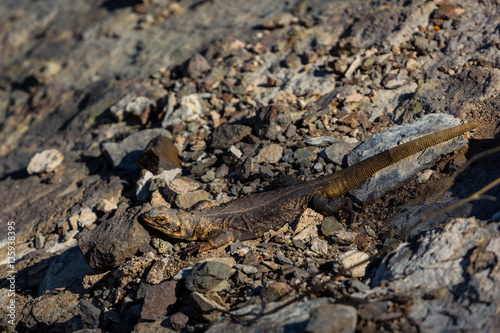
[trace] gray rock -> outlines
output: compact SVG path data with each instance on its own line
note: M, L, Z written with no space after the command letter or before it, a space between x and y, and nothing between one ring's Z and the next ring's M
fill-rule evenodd
M236 264L235 267L239 270L246 274L254 274L258 273L258 268L252 265Z
M137 132L130 135L122 141L118 143L112 142L106 142L102 144L102 149L113 167L123 169L137 169L138 167L137 163L144 149L152 139L160 135L168 137L170 134L167 130L159 128L154 129L148 129Z
M460 218L451 221L442 229L430 231L414 242L400 245L397 250L383 259L372 282L372 286L376 286L383 280L389 280L391 289L404 293L411 292L415 297L408 315L418 321L420 329L429 332L453 331L464 328L468 331L490 331L498 328L498 316L496 312L500 303L500 291L497 286L500 280L500 233L496 225L484 223L473 218ZM459 294L449 291L459 288Z
M412 80L407 76L399 73L397 74L389 74L384 78L382 82L383 86L387 89L395 89L405 85L409 83Z
M342 139L336 138L332 136L322 136L320 137L316 137L310 138L306 140L306 144L313 146L326 146L332 144L341 143L345 142Z
M354 243L358 233L353 231L340 230L333 232L331 235L331 240L336 244L344 246L346 245L350 245Z
M231 274L231 266L225 263L214 261L206 261L199 263L195 264L190 274L187 278L185 283L187 288L192 291L196 291L202 293L206 293L218 287L222 282L227 280Z
M421 152L403 160L380 171L356 188L350 193L359 201L364 202L377 199L393 187L414 176L424 169L432 165L436 157L447 154L460 148L467 143L465 138L458 137L433 147L431 147ZM452 116L443 114L431 114L423 117L410 125L398 126L393 127L381 133L376 134L367 141L357 147L349 154L348 159L349 165L353 165L375 154L386 150L402 143L410 141L420 136L458 125L459 121Z
M210 147L213 149L226 149L235 144L239 142L246 136L252 132L252 128L248 126L236 124L223 124L215 129L212 136Z
M315 160L316 160L318 156L318 152L319 148L313 147L304 147L306 148L301 148L296 150L293 155L295 163L296 163L298 167L303 168L310 168Z
M255 332L267 332L269 331L281 333L288 332L304 332L313 311L322 307L329 303L328 298L320 298L314 300L296 303L292 306L288 306L266 315L261 315L279 307L283 302L275 302L252 305L233 311L237 315L246 315L243 317L248 323L239 323L229 319L225 319L211 326L206 333L223 333L242 332L246 333Z
M413 98L411 104L407 107L403 118L408 119L413 116L413 110L425 110L429 113L445 112L460 118L465 118L471 108L483 108L489 105L495 109L500 109L500 101L497 97L497 92L500 87L500 74L498 70L481 67L475 67L473 68L465 68L462 72L447 78L427 83L419 87L418 91Z
M101 313L101 310L100 310L96 307L84 299L80 299L80 307L82 324L85 329L94 329L98 327L99 323L99 317Z
M124 214L102 223L91 231L80 233L78 240L78 245L85 259L90 266L95 269L107 269L117 267L124 263L128 259L132 258L140 247L149 243L150 238L149 234L137 221L137 217L141 212L138 207L133 207L125 212Z
M276 104L261 108L258 112L257 119L257 123L255 127L259 138L266 139L275 140L278 135L283 135L287 128L291 123L291 117L288 105L282 104Z
M82 281L85 275L91 274L95 271L88 266L78 248L75 246L65 251L59 255L51 262L39 287L38 292L39 295L43 294L45 291L57 288L63 288L74 293L79 293L83 292Z
M344 230L344 229L343 225L334 218L332 217L327 217L325 218L324 218L321 224L321 231L324 236L329 236L333 234L335 232Z
M340 140L340 142L336 142L329 146L325 148L326 160L341 166L345 165L347 161L347 156L352 149L358 145L355 143L351 143Z
M28 165L27 170L28 174L34 174L49 173L55 171L58 166L62 163L64 159L64 155L60 151L56 149L48 149L34 155L30 161Z
M328 253L328 243L325 241L318 238L314 238L311 242L311 251L312 251L320 255L326 256Z
M144 304L142 308L141 318L145 320L153 320L158 321L166 318L169 311L172 311L174 305L177 301L178 285L177 281L166 281L158 285L153 285L148 287L144 300Z
M357 325L357 310L352 306L340 304L327 304L312 311L311 317L306 327L305 332L312 333L328 333L332 332L347 333L354 333Z

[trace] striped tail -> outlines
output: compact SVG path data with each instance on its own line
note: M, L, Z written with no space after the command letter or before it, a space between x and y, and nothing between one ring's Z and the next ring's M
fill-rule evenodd
M322 188L321 193L329 198L340 197L357 186L374 174L390 165L395 163L420 151L451 139L475 128L480 124L476 120L469 123L450 128L421 137L372 156L352 166L333 174L321 177L313 181L313 186L317 188Z

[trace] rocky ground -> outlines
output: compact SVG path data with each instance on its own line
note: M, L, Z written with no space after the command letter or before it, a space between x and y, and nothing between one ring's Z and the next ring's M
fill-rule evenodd
M1 289L1 326L4 331L157 332L169 331L198 332L270 331L275 332L389 332L494 331L500 329L500 210L498 186L485 191L484 195L437 216L430 215L463 200L500 177L498 154L478 155L499 146L500 24L498 1L424 0L400 1L166 1L87 1L83 2L2 0L0 103ZM354 204L354 220L345 212L326 217L311 209L286 226L258 238L192 256L184 255L189 243L165 237L139 223L136 216L154 206L165 205L184 210L205 199L216 205L270 188L284 175L305 181L340 170L366 156L413 137L472 120L480 121L479 129L398 164L349 194ZM8 265L10 249L6 232L15 230L15 265ZM465 163L475 156L482 157L471 165Z

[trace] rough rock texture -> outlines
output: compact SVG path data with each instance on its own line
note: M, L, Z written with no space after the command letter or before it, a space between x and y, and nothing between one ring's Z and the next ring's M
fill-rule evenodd
M377 286L382 279L390 281L390 287L403 294L413 289L414 302L410 311L410 316L421 322L420 326L424 331L439 332L445 329L465 329L469 331L494 331L500 327L499 323L494 314L499 305L500 295L497 287L500 280L500 234L496 227L497 223L489 224L471 218L453 220L444 229L428 232L416 242L409 244L403 244L393 253L385 258L378 270L372 284ZM418 261L411 260L418 256Z
M91 231L81 234L78 240L79 247L85 259L90 266L95 269L107 269L117 267L122 264L128 259L132 258L140 247L149 243L150 237L148 233L136 220L137 216L141 212L137 207L130 210L120 217L114 218L104 222Z
M469 330L498 331L498 245L499 200L500 186L490 189L484 196L416 226L406 240L396 238L428 215L470 196L500 176L498 153L489 155L460 171L468 159L498 145L500 44L498 39L499 1L435 0L381 1L225 1L118 1L94 0L83 2L8 0L0 2L0 223L3 237L15 232L15 260L6 238L0 239L0 331L86 332L257 331L317 331L339 327L360 332L393 331L405 332ZM389 129L409 135L407 123L441 112L467 122L478 119L481 127L467 135L468 145L447 155L432 158L425 171L401 182L391 171L379 173L379 180L363 193L374 202L330 201L328 207L345 204L340 211L323 209L321 214L308 209L299 219L257 238L190 256L191 244L186 240L168 239L155 230L145 229L134 219L143 205L196 208L195 201L208 198L212 206L273 187L309 180L344 169L350 149ZM160 172L164 166L155 159L140 170L136 165L145 146L159 134L170 138L179 152L178 169ZM65 160L52 172L47 158L37 173L27 166L38 152L58 150ZM370 261L354 272L346 256L353 253ZM165 292L151 287L175 285L175 293ZM197 292L185 287L193 281L207 291ZM14 325L8 323L11 302L16 313ZM211 270L198 272L202 263ZM84 257L100 272L86 265ZM417 153L418 162L428 156ZM453 220L473 216L477 220ZM400 140L391 136L384 143Z

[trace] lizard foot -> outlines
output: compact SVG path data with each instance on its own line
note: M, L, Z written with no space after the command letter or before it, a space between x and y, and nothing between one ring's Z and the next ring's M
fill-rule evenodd
M331 216L337 214L342 210L347 214L347 221L350 225L354 219L354 215L353 204L351 199L347 197L338 197L329 199L321 195L315 195L312 199L310 203L310 207L319 213L325 216Z
M189 244L186 248L185 253L189 256L194 256L199 253L212 249L214 247L208 242L196 242Z

